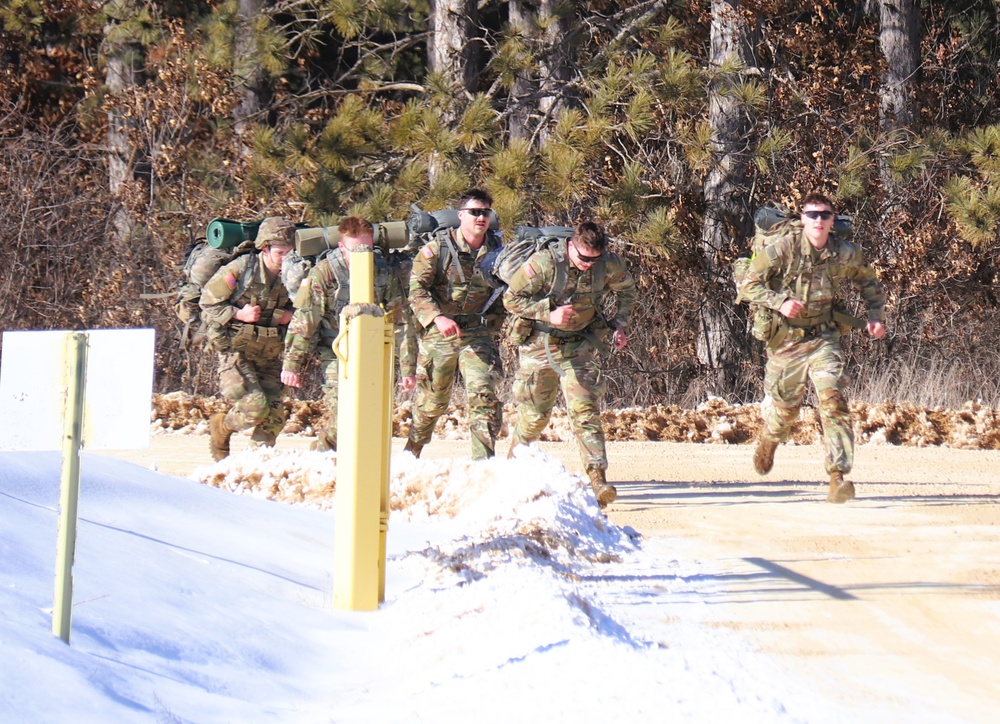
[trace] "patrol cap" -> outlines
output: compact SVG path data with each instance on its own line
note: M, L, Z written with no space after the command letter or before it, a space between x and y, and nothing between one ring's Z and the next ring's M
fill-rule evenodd
M283 217L266 217L260 225L254 244L257 249L262 250L268 246L294 246L296 229L294 223Z

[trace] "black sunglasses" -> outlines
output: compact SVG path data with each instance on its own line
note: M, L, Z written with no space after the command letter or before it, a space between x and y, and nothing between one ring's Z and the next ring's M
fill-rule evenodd
M463 211L468 213L477 218L487 216L491 213L491 209L475 208L464 208L458 210Z
M575 243L573 246L576 251L576 253L580 260L585 263L595 263L601 259L604 253L600 253L595 256L590 256L583 254L578 246Z
M834 212L825 210L824 211L811 210L807 211L803 211L803 215L809 218L814 220L821 219L825 221L828 220L834 216Z

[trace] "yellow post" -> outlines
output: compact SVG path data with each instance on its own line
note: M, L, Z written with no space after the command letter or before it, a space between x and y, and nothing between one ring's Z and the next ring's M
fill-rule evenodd
M383 399L383 410L384 422L382 426L382 437L383 453L382 458L379 533L379 603L384 602L387 552L387 536L390 511L390 499L389 487L391 471L390 466L391 441L393 420L395 368L395 320L387 314L384 318L384 335L383 388L385 392Z
M334 350L340 360L339 386L337 485L337 519L335 539L334 607L346 610L374 610L378 607L380 588L380 516L380 501L382 488L383 458L389 456L383 433L386 417L384 410L386 392L384 384L385 324L383 310L374 303L374 257L371 249L358 249L351 253L351 302L341 314L341 333L334 342Z
M78 513L80 457L87 359L88 335L84 333L72 333L67 336L65 360L66 380L66 396L57 543L55 590L52 620L52 633L68 644L70 639L73 590L72 571L75 554L76 532Z

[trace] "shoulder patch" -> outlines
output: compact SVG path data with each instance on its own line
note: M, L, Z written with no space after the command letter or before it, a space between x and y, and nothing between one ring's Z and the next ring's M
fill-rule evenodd
M230 290L235 290L237 286L237 280L236 275L230 272L225 275L225 280L227 285Z
M422 247L421 251L423 255L426 259L430 259L435 256L435 252L430 244L427 244Z
M529 279L533 279L537 274L536 270L535 270L530 261L522 266L521 270L525 277Z

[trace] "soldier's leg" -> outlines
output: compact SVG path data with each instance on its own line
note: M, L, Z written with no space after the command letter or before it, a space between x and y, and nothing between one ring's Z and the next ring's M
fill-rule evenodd
M317 430L317 439L315 445L316 450L337 450L337 433L339 377L339 362L332 350L321 346L319 357L323 372L322 392L327 416L325 430Z
M809 354L814 346L810 343L799 343L784 344L776 351L769 352L765 372L765 399L761 406L763 425L761 439L776 443L784 442L789 436L792 425L798 418L800 407L804 396L809 367Z
M440 417L447 411L458 363L458 346L449 340L445 340L436 329L429 329L420 342L417 372L417 386L412 405L412 421L408 441L409 449L417 451L430 441L434 427Z
M596 468L602 470L608 469L605 436L600 416L600 406L607 388L596 352L589 341L577 344L566 345L563 359L557 359L565 374L560 380L571 423L585 470Z
M511 449L520 444L528 444L538 439L549 422L559 388L558 374L552 369L546 358L544 349L537 346L522 345L519 350L519 366L513 382L512 392L517 411L517 420L512 434Z
M276 438L283 428L287 414L284 404L284 386L280 380L281 363L278 357L257 363L258 373L258 378L267 401L266 415L255 427L251 437L252 442L271 447L275 444Z
M496 440L502 421L502 409L496 393L497 387L502 377L502 368L498 350L492 337L481 336L468 339L461 344L458 355L458 366L463 378L466 390L471 449L471 456L475 461L494 457Z
M228 400L234 403L224 418L225 427L234 432L245 430L255 426L267 418L269 410L268 400L259 379L256 367L239 352L220 354L220 386L222 395Z
M852 420L844 384L844 353L838 341L828 340L812 357L810 365L810 375L816 390L819 403L819 412L826 452L825 467L827 473L849 473L853 466L854 444Z

